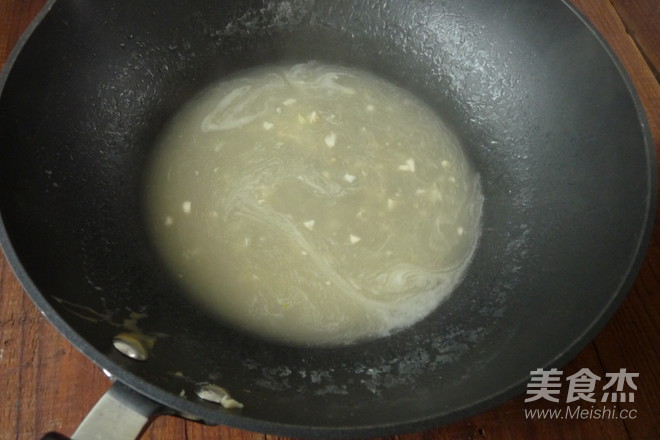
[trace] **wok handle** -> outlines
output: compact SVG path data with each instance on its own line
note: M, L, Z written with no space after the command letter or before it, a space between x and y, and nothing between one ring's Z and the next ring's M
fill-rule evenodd
M71 440L88 440L92 439L107 440L132 440L137 439L153 418L163 406L124 385L116 380L111 387L99 400L83 420L71 438ZM67 438L55 433L48 433L41 440L63 440Z

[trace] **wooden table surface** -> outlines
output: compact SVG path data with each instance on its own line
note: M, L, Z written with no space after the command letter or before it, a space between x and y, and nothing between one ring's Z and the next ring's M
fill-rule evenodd
M656 227L651 245L638 278L623 305L606 327L564 370L564 378L585 367L601 377L624 368L640 375L635 380L634 402L614 405L617 417L623 408L626 417L613 418L604 412L600 419L593 416L548 420L525 418L525 410L536 409L578 408L578 403L561 405L543 400L526 404L522 395L490 411L447 426L424 432L395 436L400 440L480 439L615 439L660 440L660 229ZM74 348L43 318L22 290L4 258L0 256L0 440L19 439L34 439L53 429L69 435L111 383L101 371ZM648 114L655 141L656 151L660 151L660 87L658 83L660 68L660 0L572 0L606 38L621 59L632 78ZM224 427L210 427L168 416L157 418L142 436L146 439L281 439L277 437ZM0 64L3 64L22 32L46 0L0 0Z

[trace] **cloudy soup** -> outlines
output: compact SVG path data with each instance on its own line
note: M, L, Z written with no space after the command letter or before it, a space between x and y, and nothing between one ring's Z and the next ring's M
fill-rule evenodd
M191 299L231 326L265 338L295 345L339 345L389 335L426 317L462 280L479 238L482 197L478 174L472 169L456 137L428 106L405 90L363 71L314 62L252 70L211 86L181 109L164 131L148 171L146 190L147 221L156 247Z

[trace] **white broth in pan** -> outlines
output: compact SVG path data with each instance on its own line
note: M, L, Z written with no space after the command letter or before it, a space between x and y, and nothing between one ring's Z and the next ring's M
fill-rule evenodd
M425 317L456 287L464 275L480 235L482 197L479 178L467 160L458 141L431 109L405 90L361 70L313 63L257 69L213 85L183 108L164 131L147 175L147 218L157 249L192 299L234 327L267 338L293 344L335 345L388 335Z

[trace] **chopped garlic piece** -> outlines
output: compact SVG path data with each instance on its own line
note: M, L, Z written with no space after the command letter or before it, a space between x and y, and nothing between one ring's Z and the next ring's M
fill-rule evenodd
M370 104L369 104L366 106L366 110L369 112L373 112L375 109L374 105Z
M387 207L390 211L394 209L397 203L396 201L390 198L388 198L387 201Z
M352 234L349 235L349 240L351 244L355 244L360 241L361 241L361 238Z
M415 163L413 159L408 159L407 161L406 159L406 164L407 164L411 172L415 172Z
M297 101L297 100L293 98L291 98L284 100L282 103L283 105L288 106L296 103Z
M345 180L350 183L354 182L356 178L356 176L348 173L347 172L344 176L344 180Z
M415 163L413 159L407 159L405 165L401 165L397 168L401 171L404 171L415 172Z
M200 399L220 404L223 407L227 409L238 409L243 408L243 404L232 398L226 390L213 384L203 383L195 392Z
M266 121L264 121L263 124L263 128L266 130L271 130L274 126L274 124L270 122Z
M313 123L317 122L320 118L317 112L316 111L312 111L308 116L308 121L310 124Z
M330 132L330 134L326 135L324 139L326 146L327 146L331 148L335 146L336 142L336 135L334 132Z
M170 216L167 216L165 219L164 223L166 226L170 226L174 223L174 219Z
M458 227L457 230L458 235L461 236L465 233L463 232L465 232L463 227Z
M312 219L302 223L307 229L312 230L313 230L315 223L316 222Z
M450 166L450 162L446 160L442 160L441 162L441 166L445 168L448 168Z
M281 114L282 112L282 108L280 107L276 107L275 111L277 112L275 113Z
M185 214L189 214L191 211L192 206L191 201L184 201L182 204L182 209Z

